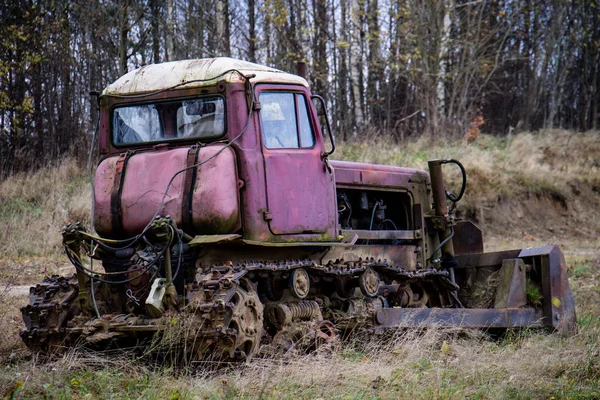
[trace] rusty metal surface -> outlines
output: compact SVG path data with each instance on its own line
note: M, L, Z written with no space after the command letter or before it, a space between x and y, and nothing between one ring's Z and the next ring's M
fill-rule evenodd
M498 286L497 288L494 307L498 309L507 308L518 308L526 306L527 301L526 290L526 267L522 259L505 259L500 270Z
M185 88L199 87L216 84L216 80L209 82L196 82L200 80L204 80L216 77L227 82L240 80L239 74L234 73L222 74L229 70L236 69L245 74L256 74L252 81L256 83L271 82L277 82L281 84L292 84L308 86L306 80L296 75L286 73L280 70L252 63L225 57L213 58L177 61L148 65L129 72L110 85L103 91L103 95L119 94L146 93L166 89L185 82L196 81L186 85Z
M354 246L358 239L358 235L354 235L353 237L344 237L344 241L337 242L297 241L291 240L287 242L275 242L263 241L243 240L243 243L253 246L268 247L272 247L294 249L294 253L300 247L321 247L319 248L328 247L349 247ZM296 237L295 240L305 240L305 237Z
M454 260L455 253L452 240L447 240L454 232L450 225L449 213L447 205L447 197L442 169L442 160L429 160L428 164L430 175L434 213L440 223L440 227L435 225L436 220L433 220L436 232L438 231L441 250L439 254L431 254L431 257L442 259L441 266L444 267L445 261ZM450 270L453 277L454 277L453 267Z
M185 200L183 186L184 174L179 174L174 180L165 199L164 206L157 210L169 181L174 174L187 166L188 147L153 152L141 152L130 157L121 191L121 209L123 233L133 235L142 231L157 211L163 215L170 215L179 226L182 221L182 205ZM192 221L196 232L206 234L224 234L236 232L241 226L241 220L239 204L239 183L234 152L229 148L223 150L223 144L215 144L201 148L198 157L199 161L205 160L222 150L218 156L198 167L192 197ZM114 235L122 232L113 232L111 201L112 188L116 171L116 156L103 160L96 172L95 208L95 225L98 232L104 235Z
M321 262L325 265L328 261L343 260L350 262L355 262L360 260L373 259L387 260L392 263L401 267L408 271L413 271L417 269L417 245L357 245L346 248L333 248L322 258Z
M418 309L404 308L384 308L377 311L375 317L377 326L384 327L409 328L438 326L443 327L484 328L539 327L543 326L543 313L532 308L514 309L444 309L422 308Z
M428 176L426 172L418 169L381 165L362 163L333 160L329 162L334 169L335 173L336 184L341 187L366 186L400 189L401 188L409 188L416 183L424 183L428 181Z
M20 332L20 336L26 345L35 351L54 351L56 347L65 341L65 330L70 320L82 312L77 303L78 289L77 280L75 276L67 278L60 276L54 275L45 279L42 283L30 288L29 304L21 309L25 329Z
M563 254L558 246L546 246L535 248L487 253L470 254L457 257L458 263L458 268L475 268L479 269L489 267L499 268L502 264L503 260L519 258L541 274L539 285L542 293L542 306L545 324L566 335L575 333L577 328L574 298L569 287L567 268Z
M455 268L480 267L500 266L503 260L519 257L521 250L510 250L506 251L469 254L456 256L459 265Z
M187 244L192 247L196 246L208 244L213 244L231 241L242 238L242 236L238 234L226 234L222 235L197 235Z
M526 260L531 259L531 263L538 261L541 265L542 279L541 286L543 299L542 304L544 314L549 324L564 335L568 335L576 333L577 328L574 298L571 292L568 280L567 268L563 254L558 246L545 246L540 248L524 249L520 252L519 257Z
M483 234L481 229L477 225L470 221L457 221L454 230L455 232L452 241L454 246L455 256L461 255L480 253L484 253L483 238Z
M358 239L381 240L412 240L417 239L421 237L421 231L419 230L373 230L342 230L341 232L343 236L348 237L352 237L353 235L357 235Z

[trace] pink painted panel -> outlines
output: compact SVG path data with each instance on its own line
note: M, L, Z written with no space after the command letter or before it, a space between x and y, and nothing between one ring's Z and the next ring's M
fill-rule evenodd
M282 149L272 150L264 149L266 169L268 204L271 219L269 225L273 234L326 233L337 216L333 207L335 204L333 175L328 172L322 160L318 149Z
M111 201L111 193L114 179L117 157L113 156L103 160L97 168L94 182L95 184L95 206L94 223L96 231L103 236L112 236Z
M197 169L197 178L195 183L192 204L193 225L197 233L232 233L240 229L239 192L234 151L230 148L223 149L222 143L201 148L198 157L199 161L206 160L221 150L220 154ZM169 181L178 172L187 166L188 147L166 150L140 152L130 157L126 170L121 199L123 234L132 235L140 233L152 218L158 208ZM116 236L122 232L112 232L111 195L113 186L117 156L105 159L99 166L96 175L96 191L95 195L96 207L95 223L96 229L100 234ZM175 177L162 206L159 211L160 215L170 215L181 227L182 219L182 206L184 199L183 183L185 178L185 173L181 173Z
M221 150L220 154L197 169L192 206L193 223L197 233L204 234L220 234L233 233L241 229L239 189L242 182L238 178L235 152L230 147L223 149L224 144L214 144L201 149L198 158L199 163L213 156Z
M127 166L121 200L122 223L124 232L128 234L137 234L150 222L157 209L160 215L171 215L180 225L183 196L183 189L184 173L179 174L174 180L165 197L164 205L159 211L158 208L169 181L176 172L186 167L187 148L179 148L171 150L154 152L145 152L137 154L131 157Z
M408 187L410 183L423 182L428 181L428 175L426 171L410 168L382 165L340 161L334 160L330 162L335 172L336 185L387 187Z

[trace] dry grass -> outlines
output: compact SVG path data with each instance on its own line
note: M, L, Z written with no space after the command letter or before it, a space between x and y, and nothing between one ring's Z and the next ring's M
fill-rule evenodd
M0 272L5 282L0 288L0 325L5 330L0 345L0 393L19 398L133 398L137 399L222 398L266 398L409 399L600 398L600 289L599 213L600 173L600 135L554 132L518 135L509 140L482 135L476 142L467 145L438 142L432 149L426 141L411 142L399 147L386 142L344 143L339 148L336 158L425 168L429 157L456 158L464 162L469 174L468 192L462 210L463 214L476 219L489 232L487 249L530 246L551 242L566 246L572 289L576 298L579 334L568 338L531 331L511 333L500 339L478 331L461 333L443 330L397 332L395 337L381 337L347 342L332 352L272 359L255 359L244 365L213 371L200 367L188 372L135 361L134 355L72 353L57 362L42 363L28 357L17 335L20 316L18 309L25 297L8 297L3 289L13 282L35 282L43 269L56 270L62 266L59 229L66 220L89 220L89 192L84 171L70 160L31 176L19 176L0 184ZM458 183L458 177L447 168L452 183Z
M346 399L370 398L387 399L403 398L410 399L491 399L598 398L600 371L600 323L587 317L594 305L585 303L584 318L580 318L578 335L568 338L532 332L513 333L501 339L495 339L479 331L459 331L432 329L423 332L409 331L347 343L334 351L275 359L255 359L243 365L215 370L199 368L189 371L174 370L132 361L117 354L103 355L75 352L56 362L44 364L33 361L15 362L0 368L0 388L13 388L21 385L16 398L173 398L214 398L314 399L319 398ZM600 274L599 259L587 272ZM593 301L600 300L597 292Z
M66 222L81 220L89 224L90 190L88 186L84 168L80 166L72 159L68 159L57 165L50 165L31 175L17 175L5 181L0 183L0 218L2 222L0 230L1 256L40 256L44 257L55 254L57 248L60 248L60 237L57 233Z
M84 168L80 166L72 159L68 159L59 164L48 166L31 175L17 175L0 183L0 280L17 277L22 282L39 278L41 274L59 271L67 263L62 254L60 230L65 223L79 220L89 224L90 190Z
M25 346L18 335L18 331L22 326L22 319L19 307L21 305L27 304L27 296L22 294L15 296L12 291L13 282L8 281L0 285L0 327L2 327L2 340L0 340L0 364L4 364L7 361L25 356L29 353ZM2 392L0 385L0 394Z

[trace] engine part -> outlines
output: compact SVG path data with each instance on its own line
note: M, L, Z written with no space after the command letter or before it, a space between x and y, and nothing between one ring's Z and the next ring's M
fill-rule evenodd
M147 313L153 318L157 318L161 317L164 311L164 306L163 302L166 292L167 284L167 280L163 278L157 278L153 282L148 296L145 303Z

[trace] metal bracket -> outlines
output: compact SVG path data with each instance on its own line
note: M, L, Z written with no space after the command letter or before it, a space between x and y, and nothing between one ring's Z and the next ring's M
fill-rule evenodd
M268 211L264 211L263 213L263 217L265 221L271 221L273 219L272 214L272 213Z
M445 217L441 216L429 215L425 215L424 217L427 225L434 231L445 231L448 226L449 226Z

